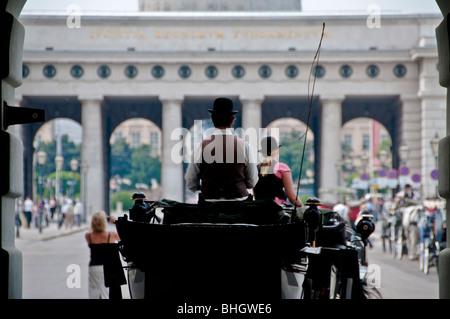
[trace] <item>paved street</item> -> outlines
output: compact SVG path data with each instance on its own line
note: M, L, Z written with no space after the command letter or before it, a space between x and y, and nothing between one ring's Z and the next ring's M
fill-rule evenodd
M20 238L16 239L16 247L22 251L23 261L23 299L83 299L88 298L88 270L89 256L90 252L84 236L89 227L83 226L79 228L75 227L70 231L63 229L57 231L55 223L49 228L44 228L43 233L39 234L37 229L20 229ZM68 288L66 281L73 272L67 272L68 265L78 265L80 270L80 288ZM126 286L122 286L123 298L129 298L128 289ZM109 225L107 229L114 230L114 225Z
M383 253L377 232L373 238L374 247L368 251L369 264L380 265L381 285L380 291L384 299L435 299L439 298L439 291L438 277L436 267L431 267L428 275L419 271L419 264L417 260L410 261L406 255L400 260L394 260L389 253Z
M21 238L16 240L16 245L23 253L23 298L28 299L40 298L45 299L67 299L81 299L88 298L88 273L89 251L84 235L87 230L87 226L69 231L63 229L58 231L54 225L51 229L45 228L41 236L36 229L21 229ZM389 254L382 252L376 233L373 237L375 246L369 250L369 263L379 265L381 277L381 286L379 290L385 299L433 299L438 298L438 279L435 266L430 269L430 274L426 275L420 272L417 261L411 261L406 258L402 260L393 260ZM81 277L80 288L68 288L66 282L71 273L67 273L67 267L72 264L79 265ZM129 299L128 286L122 286L123 297ZM109 229L113 230L115 225L109 225Z

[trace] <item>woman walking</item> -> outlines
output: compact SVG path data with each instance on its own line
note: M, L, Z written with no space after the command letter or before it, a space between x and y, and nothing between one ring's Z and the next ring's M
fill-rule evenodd
M91 253L89 267L89 299L108 299L109 295L108 289L105 285L104 279L103 264L101 248L102 244L114 243L120 240L118 234L114 231L106 231L107 219L106 213L103 211L99 211L93 214L91 225L91 232L86 233L85 237L90 249Z

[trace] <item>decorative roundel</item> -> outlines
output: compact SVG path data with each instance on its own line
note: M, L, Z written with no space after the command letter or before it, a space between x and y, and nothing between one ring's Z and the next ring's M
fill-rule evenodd
M156 78L161 78L164 74L164 68L162 66L158 65L157 65L153 67L151 71L152 75Z
M133 78L137 75L137 71L138 72L136 67L132 65L130 65L126 67L124 71L126 76L129 78Z
M372 77L376 77L379 73L379 69L378 66L374 65L369 65L366 70L368 76Z
M79 65L74 65L73 67L72 65L71 72L70 70L72 76L76 78L80 78L83 74L83 68Z
M22 77L25 78L29 75L29 67L27 65L23 64L22 67Z
M110 75L111 71L110 73L110 69L109 67L105 65L101 65L98 69L97 71L98 75L102 78L106 78Z
M43 74L48 78L51 78L55 76L56 74L56 70L54 66L52 65L48 65L46 66L45 66L43 70Z
M318 65L314 67L314 73L316 77L320 78L324 76L325 74L325 69L322 65Z
M236 78L242 78L245 74L245 70L241 65L237 65L233 67L232 71L232 75Z
M178 71L179 76L183 78L188 78L191 74L191 70L189 66L184 65L180 67Z
M295 78L298 74L298 70L296 66L294 65L290 65L286 67L285 72L286 75L291 78Z
M270 67L266 65L262 65L259 69L259 74L262 78L266 78L270 77L272 72Z
M207 77L211 78L215 78L218 74L218 71L216 67L212 65L210 66L209 66L205 69L205 73Z
M339 70L341 76L346 78L351 76L352 74L352 68L348 65L344 65L340 68L340 72Z
M400 64L399 64L395 66L393 72L394 70L394 74L398 77L403 77L406 73L406 67L404 65Z

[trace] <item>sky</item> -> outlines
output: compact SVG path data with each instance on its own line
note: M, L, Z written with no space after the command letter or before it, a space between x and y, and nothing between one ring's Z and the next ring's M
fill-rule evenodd
M441 13L435 0L302 0L302 7L304 12L328 12L332 11L361 12L367 12L368 5L375 4L379 6L381 12L428 13ZM133 12L138 11L138 0L28 0L24 7L23 11L66 11L70 4L76 4L80 6L81 11L103 11L126 12Z

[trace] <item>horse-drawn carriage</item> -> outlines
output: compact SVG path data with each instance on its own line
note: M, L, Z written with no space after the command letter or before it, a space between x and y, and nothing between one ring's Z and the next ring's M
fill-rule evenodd
M384 206L384 216L382 236L383 244L384 249L386 241L390 251L394 258L401 259L406 253L411 260L419 259L419 266L421 271L428 273L429 266L433 265L437 265L437 258L439 251L443 249L446 241L442 238L446 233L444 220L445 216L445 202L441 200L427 200L423 201L407 199L394 201L387 201Z
M121 255L128 264L128 283L132 298L183 300L269 300L311 298L365 298L363 290L367 260L365 253L365 240L375 228L369 216L362 216L356 233L349 229L329 210L320 212L318 200L309 200L306 208L283 207L272 201L222 202L199 204L188 204L170 201L149 202L137 199L127 216L117 218L116 225L120 237L119 248Z

